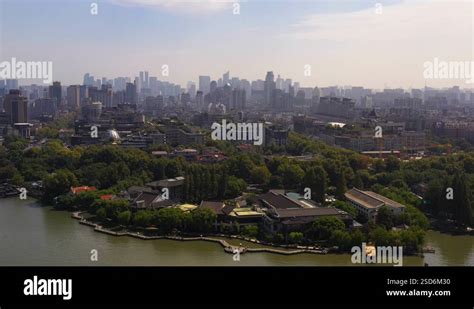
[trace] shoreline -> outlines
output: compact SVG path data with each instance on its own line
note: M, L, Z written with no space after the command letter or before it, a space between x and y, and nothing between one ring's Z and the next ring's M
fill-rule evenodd
M228 235L222 234L207 236L188 237L178 236L148 236L135 232L126 231L124 232L116 232L103 227L99 224L87 220L80 215L84 212L77 211L70 214L73 219L79 220L79 224L85 225L93 228L97 232L119 237L126 236L137 238L144 240L161 240L188 241L206 241L220 244L226 253L235 254L237 253L242 254L249 252L250 253L271 253L285 255L291 255L307 253L312 254L327 254L329 250L310 247L299 246L293 250L279 250L280 247L261 242L257 240L248 238L238 235ZM253 248L242 246L238 246L232 245L223 239L213 238L214 237L222 237L236 239L272 247L275 248Z

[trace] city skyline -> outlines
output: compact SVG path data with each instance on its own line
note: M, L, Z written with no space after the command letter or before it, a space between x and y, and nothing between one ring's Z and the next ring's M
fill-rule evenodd
M139 71L149 71L151 76L186 87L188 80L198 84L198 75L207 75L216 80L225 72L230 71L232 76L250 80L264 79L267 70L300 83L301 87L358 86L375 89L394 88L450 87L473 88L461 78L441 79L427 79L423 77L424 63L437 58L443 61L472 61L472 4L468 1L420 1L380 1L381 14L376 14L373 1L350 2L346 1L298 1L289 7L286 1L263 2L259 1L240 2L240 14L233 15L233 1L160 1L130 0L98 1L98 15L91 15L91 3L84 1L71 2L48 1L40 4L30 1L7 1L0 3L0 21L1 60L7 61L13 57L25 61L53 61L53 79L68 85L82 83L84 73L89 72L97 78L127 76L133 79ZM4 12L19 10L25 15L21 21ZM57 19L46 18L38 12L43 10L57 15ZM161 76L162 65L169 66L169 76ZM39 83L31 80L21 80L20 84ZM304 75L309 64L311 75Z

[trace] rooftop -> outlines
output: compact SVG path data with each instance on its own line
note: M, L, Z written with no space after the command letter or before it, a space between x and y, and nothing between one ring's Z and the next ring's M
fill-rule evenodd
M288 209L277 209L276 212L277 216L282 219L287 218L307 217L324 216L337 216L341 214L337 209L333 208L323 207L316 207L314 208L310 208Z
M258 199L265 203L263 204L269 205L276 209L281 209L300 208L304 208L304 204L303 206L298 200L291 199L290 197L284 195L284 191L280 190L272 190L268 192L260 195Z
M82 186L78 186L80 187L71 187L71 191L73 194L77 194L82 192L95 191L97 190L96 187Z
M199 204L199 208L205 208L210 209L215 213L218 215L222 215L224 214L223 210L224 206L224 203L223 202L213 201L202 201L200 205Z
M345 197L350 200L352 200L357 203L365 207L370 208L377 208L386 205L395 208L401 208L405 206L397 202L376 193L371 191L364 191L354 188L345 193Z

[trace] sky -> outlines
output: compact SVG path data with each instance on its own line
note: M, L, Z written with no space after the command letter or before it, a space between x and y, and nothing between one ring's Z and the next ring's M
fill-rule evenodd
M187 81L197 82L199 75L209 75L216 80L229 70L231 76L250 80L264 79L267 71L273 71L275 77L290 78L307 87L344 86L349 85L380 89L386 87L390 88L446 87L458 85L464 88L473 87L462 79L424 79L424 63L437 58L442 61L474 61L474 0L389 0L385 1L347 0L240 0L240 14L234 14L234 1L220 0L95 0L0 0L0 61L9 61L12 57L24 61L53 61L53 78L65 84L82 83L84 73L89 72L97 78L125 76L136 77L139 71L148 70L150 75L186 86ZM164 64L169 66L169 76L161 76L161 69ZM97 3L98 15L91 14L91 6Z

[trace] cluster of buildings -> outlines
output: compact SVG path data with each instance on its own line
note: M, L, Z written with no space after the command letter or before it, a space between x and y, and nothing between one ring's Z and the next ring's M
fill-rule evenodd
M272 235L278 234L287 235L292 232L305 232L316 219L326 217L337 217L344 221L348 227L354 228L360 226L347 212L333 207L323 207L311 200L305 199L299 194L282 190L273 190L245 199L244 195L233 200L221 201L209 201L203 200L199 205L187 204L182 204L185 182L185 177L177 177L172 179L165 179L148 183L143 186L133 186L115 196L111 195L105 195L100 198L106 200L117 198L128 200L132 209L137 210L151 209L155 210L167 207L173 207L178 208L185 212L189 212L199 208L211 210L216 216L216 220L214 224L215 229L222 231L235 229L235 225L241 227L252 225L257 225L264 233ZM401 215L405 210L405 206L386 197L370 191L365 191L354 188L345 193L345 197L348 203L356 208L358 214L369 220L376 221L378 212L382 207L386 207L395 215ZM82 186L70 189L72 194L89 191L95 191L95 187Z
M188 82L186 87L163 81L143 70L133 79L128 77L104 78L99 79L87 73L82 84L65 86L56 80L49 86L32 85L19 87L17 80L0 81L0 135L15 134L29 138L43 124L69 112L74 112L78 114L73 132L68 135L71 145L116 142L123 146L147 149L155 145L186 146L205 144L206 136L203 132L210 129L211 125L224 119L235 122L257 122L265 124L264 145L286 145L289 130L294 130L314 137L332 145L368 154L384 155L390 153L421 155L426 153L428 135L457 139L474 140L474 128L471 124L474 116L474 94L472 90L455 87L444 89L384 89L380 91L361 87L303 87L297 82L277 76L271 70L266 73L265 78L252 81L231 76L228 71L215 81L209 76L199 76L198 83ZM149 120L166 123L152 130L145 129ZM382 126L383 137L375 137L374 129ZM342 130L332 130L331 123L342 123ZM170 118L190 125L184 126L171 123ZM98 130L97 136L91 136L91 126Z

